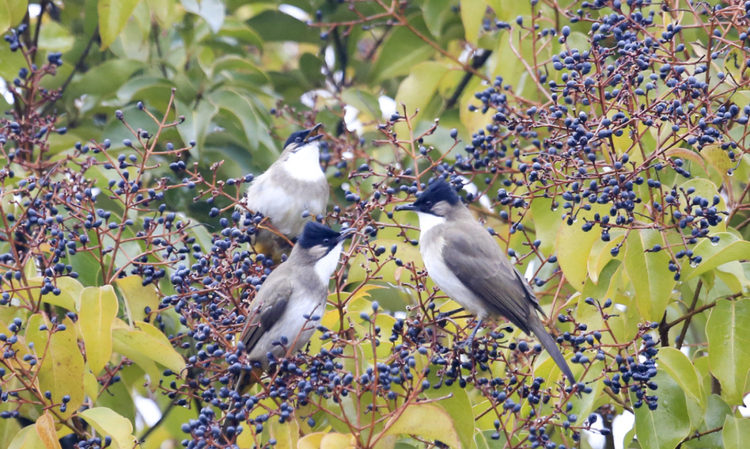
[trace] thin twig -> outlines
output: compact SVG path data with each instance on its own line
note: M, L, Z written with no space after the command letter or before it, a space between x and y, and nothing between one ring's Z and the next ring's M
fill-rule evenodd
M681 349L689 326L692 318L692 315L686 319L676 343L676 348ZM702 278L698 282L693 298L691 305L687 312L688 314L694 311L703 285Z

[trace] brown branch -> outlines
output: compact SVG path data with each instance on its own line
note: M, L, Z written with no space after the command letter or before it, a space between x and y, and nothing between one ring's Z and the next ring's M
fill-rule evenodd
M692 318L692 315L686 319L676 343L676 348L681 349L689 326ZM693 298L690 308L688 310L688 314L694 311L703 285L702 278L698 282Z

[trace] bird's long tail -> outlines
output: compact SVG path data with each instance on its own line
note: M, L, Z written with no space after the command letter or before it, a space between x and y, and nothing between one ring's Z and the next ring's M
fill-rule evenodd
M553 359L572 385L576 385L576 380L564 357L558 348L553 338L546 330L540 319L534 313L528 324L529 328Z

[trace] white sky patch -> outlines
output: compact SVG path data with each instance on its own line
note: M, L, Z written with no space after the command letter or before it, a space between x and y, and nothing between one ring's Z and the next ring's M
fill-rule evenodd
M583 434L587 437L588 442L591 447L597 449L604 448L606 441L606 437L599 432L593 431L583 430ZM601 416L597 414L597 418L596 422L591 425L591 429L595 429L599 430L604 428L603 421Z
M743 400L744 406L741 406L738 408L742 416L746 418L750 416L750 395L746 395Z
M0 95L4 97L5 101L9 104L13 104L14 102L13 96L9 91L5 82L1 77L0 80Z
M300 101L306 106L312 108L315 106L315 101L316 97L325 98L331 98L331 94L327 90L321 89L313 90L305 93L300 97Z
M535 273L535 260L531 260L528 265L526 270L524 274L525 279L528 281L532 281Z
M41 5L39 4L29 4L28 10L29 12L29 17L31 18L35 18L39 16L41 12Z
M458 176L464 184L464 190L465 190L475 196L477 195L479 191L477 186L466 178L462 176ZM489 199L487 195L483 195L479 200L480 205L484 206L484 209L491 212L493 210Z
M287 4L281 4L278 9L282 12L295 18L303 22L311 20L311 18L309 14L303 10L295 6Z
M382 114L383 118L388 118L392 115L396 113L397 105L394 99L384 95L381 95L378 99L379 104Z
M335 66L336 58L335 51L333 47L331 46L327 46L325 50L325 55L324 55L326 66L330 68L331 70Z
M157 423L162 416L162 413L155 401L138 395L134 396L134 404L140 416L148 427L151 427Z
M613 433L613 437L615 445L615 449L624 449L624 439L626 435L633 427L635 422L635 418L633 414L625 410L624 413L615 417L612 424Z
M344 111L345 111L344 120L348 130L351 132L355 132L361 135L363 132L363 125L358 116L360 112L358 109L352 106L346 105Z

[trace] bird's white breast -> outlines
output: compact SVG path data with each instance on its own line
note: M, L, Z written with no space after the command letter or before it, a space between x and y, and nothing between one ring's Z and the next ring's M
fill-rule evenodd
M430 230L435 227L445 223L445 218L437 216L432 214L421 212L417 212L418 217L419 219L421 236L423 236Z
M301 181L317 181L326 177L320 166L319 151L319 142L316 141L299 148L296 152L291 154L287 160L283 163L283 167L292 178Z
M483 319L486 318L487 314L481 300L467 287L466 287L445 263L443 257L444 239L437 235L427 235L422 227L421 214L420 216L420 227L422 228L420 240L420 251L426 268L430 277L440 289L450 298L458 303L468 312Z
M322 283L327 286L332 275L338 265L339 257L342 250L342 243L340 243L335 247L324 257L316 262L314 268Z

